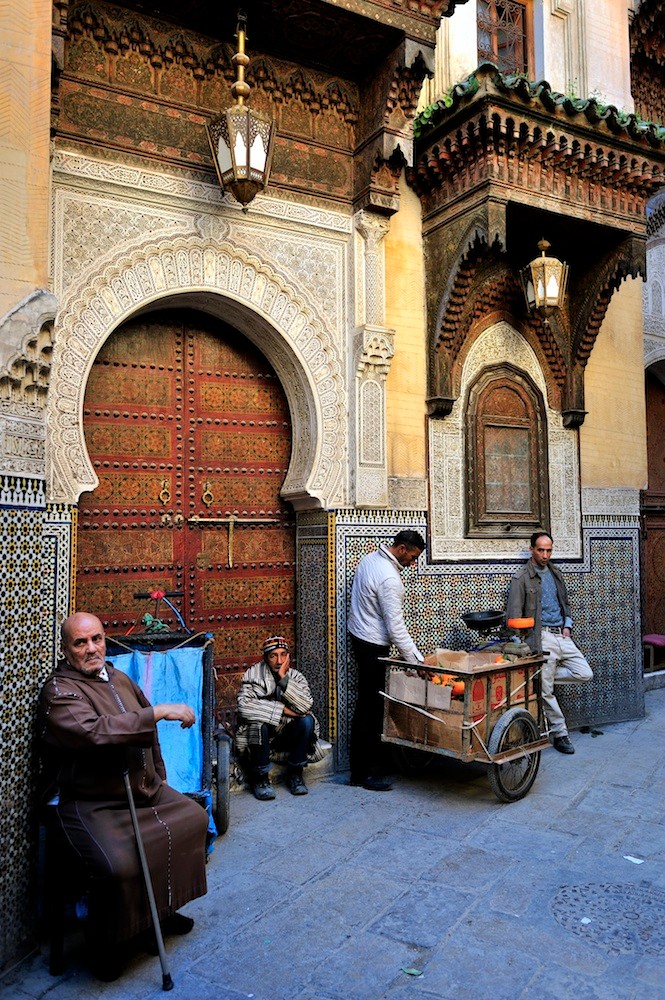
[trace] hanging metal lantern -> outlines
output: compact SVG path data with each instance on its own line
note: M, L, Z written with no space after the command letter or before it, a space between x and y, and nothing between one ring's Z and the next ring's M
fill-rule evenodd
M243 207L243 212L259 191L264 190L267 185L270 171L276 126L273 118L248 108L244 103L251 89L244 79L245 68L250 61L245 52L246 30L246 15L239 10L238 15L237 36L238 50L232 59L236 67L237 77L231 89L236 102L232 107L223 112L206 127L219 180L224 190L228 190Z
M551 246L547 240L541 239L538 244L538 248L541 252L541 256L534 259L523 269L520 275L529 311L537 310L546 316L551 314L554 309L563 307L566 291L568 276L568 265L554 257L545 255Z

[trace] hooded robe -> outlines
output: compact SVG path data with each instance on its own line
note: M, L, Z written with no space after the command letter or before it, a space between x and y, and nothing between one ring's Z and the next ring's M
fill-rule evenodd
M43 687L39 699L38 719L45 767L58 785L57 819L66 849L71 849L82 864L88 880L89 933L110 943L122 942L151 926L151 918L122 774L128 770L160 920L206 892L205 857L207 814L198 803L168 787L152 709L139 687L126 675L107 662L108 682L98 676L86 677L62 661Z

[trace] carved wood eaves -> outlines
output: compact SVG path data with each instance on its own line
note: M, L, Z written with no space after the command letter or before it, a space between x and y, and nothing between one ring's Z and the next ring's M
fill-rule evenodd
M188 29L185 14L177 25L151 15L151 4L136 9L89 0L69 3L59 0L54 37L58 69L54 77L52 126L55 138L108 148L113 156L130 155L214 174L204 123L233 101L230 88L235 78L232 43ZM274 114L277 124L277 138L271 182L274 188L329 199L389 215L397 210L399 178L405 163L412 161L412 128L423 78L433 70L435 23L420 19L411 34L390 26L387 48L361 82L300 63L297 46L277 57L261 50L252 52L246 78L252 89L251 102L255 109ZM366 19L370 5L362 5Z
M645 118L662 123L665 123L665 3L661 0L643 0L638 6L630 25L630 47L631 91L637 111Z
M636 276L644 271L644 246L641 240L628 238L593 262L584 275L570 290L566 307L547 319L527 312L519 278L499 241L489 245L480 234L480 227L476 226L472 239L459 243L457 255L454 249L440 258L443 274L448 276L436 305L436 317L429 355L428 412L432 415L446 415L459 395L464 359L472 343L488 325L503 318L521 333L539 357L546 378L550 405L562 410L565 426L579 426L584 420L584 372L614 291L627 276Z
M563 212L635 232L643 232L646 199L665 183L665 141L662 131L612 107L603 107L594 99L578 100L553 92L546 82L532 83L522 78L504 76L486 62L444 99L427 109L417 120L416 163L407 178L421 199L425 215L438 212L480 188L557 214Z
M566 383L567 359L566 336L560 325L543 323L541 317L526 317L521 286L498 242L490 246L476 234L460 256L451 261L452 269L445 293L438 304L439 321L436 326L429 353L428 412L432 415L447 415L459 394L464 360L473 342L489 326L503 319L520 331L540 359L547 382L551 405L560 407Z

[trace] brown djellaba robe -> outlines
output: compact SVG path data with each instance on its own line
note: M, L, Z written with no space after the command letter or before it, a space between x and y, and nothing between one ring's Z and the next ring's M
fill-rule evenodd
M38 723L45 769L58 785L57 817L63 834L63 864L67 864L65 844L83 864L88 878L88 933L109 943L125 941L152 925L122 773L128 770L160 920L206 892L205 861L207 814L198 803L168 787L152 709L139 687L126 675L106 662L109 681L81 674L62 661L43 687L39 698Z

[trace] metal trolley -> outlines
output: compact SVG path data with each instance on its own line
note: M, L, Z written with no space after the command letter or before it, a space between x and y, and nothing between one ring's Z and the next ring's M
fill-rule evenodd
M213 814L217 834L224 834L229 827L231 738L214 721L214 706L213 639L209 633L165 631L150 633L146 632L120 636L107 636L107 656L118 667L128 673L144 688L147 671L151 673L151 684L159 684L166 701L200 702L196 728L200 734L200 769L194 774L186 774L192 787L176 786L182 792L200 800ZM162 749L169 777L188 754L188 747L167 747L162 739ZM127 654L141 655L138 667L127 663ZM177 727L172 732L176 740L186 738L186 733ZM150 654L168 654L164 658ZM163 674L170 669L173 676ZM160 677L152 676L156 672L161 672Z
M468 653L439 650L436 663L414 664L386 657L383 741L405 749L452 757L465 763L487 763L489 783L499 800L507 802L515 801L525 796L533 785L539 769L541 751L550 746L546 731L541 695L540 674L545 658L542 654L500 663L495 650Z

